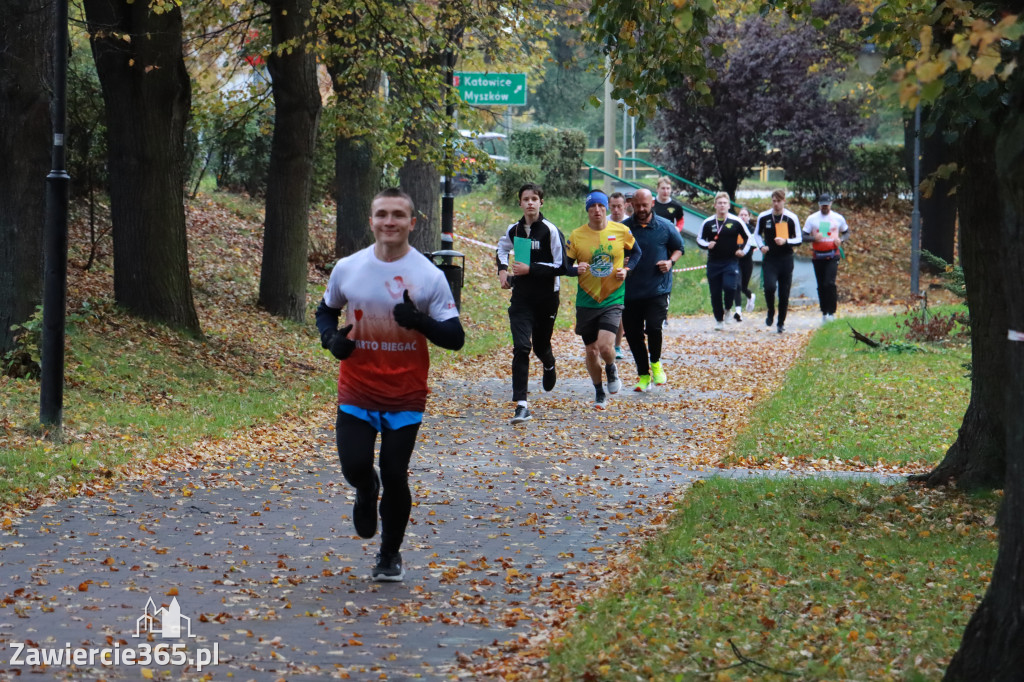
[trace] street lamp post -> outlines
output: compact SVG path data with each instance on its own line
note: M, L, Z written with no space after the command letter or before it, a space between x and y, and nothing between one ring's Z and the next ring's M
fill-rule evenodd
M68 0L57 0L54 46L53 95L51 110L53 134L50 171L46 179L44 245L44 282L40 398L40 423L51 428L59 440L62 429L67 273L67 226L70 177L66 170L65 130L66 126L66 81L68 61Z
M919 276L920 264L920 249L921 231L919 203L920 199L920 155L921 109L920 101L915 107L914 120L913 183L912 193L913 205L911 219L911 291L914 296L920 296Z
M441 215L442 249L452 249L453 239L454 200L453 189L454 141L450 140L446 145L445 152L445 179ZM445 69L446 123L451 126L454 118L454 104L453 99L455 54L450 50L444 54Z

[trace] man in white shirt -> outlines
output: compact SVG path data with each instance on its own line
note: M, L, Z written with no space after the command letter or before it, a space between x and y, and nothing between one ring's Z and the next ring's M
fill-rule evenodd
M848 237L848 226L844 216L831 210L832 198L828 193L819 196L818 201L820 210L807 217L802 232L812 240L812 264L814 268L823 323L834 320L837 307L837 290L836 281L839 262L843 254L842 244Z
M381 546L371 575L374 581L401 581L404 577L400 548L410 516L412 498L408 480L408 470L426 402L429 361L428 342L450 350L461 349L465 336L451 291L441 270L408 243L417 218L411 197L397 188L380 191L371 204L370 224L375 243L337 262L315 316L323 347L340 361L336 424L337 447L344 479L357 490L352 516L357 535L367 540L376 534L378 515L381 521ZM375 446L379 436L379 475L374 466ZM338 328L342 310L346 309L346 326Z

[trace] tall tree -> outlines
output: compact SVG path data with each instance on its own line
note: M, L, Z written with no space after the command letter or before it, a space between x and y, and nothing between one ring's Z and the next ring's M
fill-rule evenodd
M335 140L336 214L336 229L335 252L341 258L373 243L369 228L370 208L373 196L381 189L382 164L380 148L369 131L352 126L341 125ZM348 69L337 66L330 67L335 95L354 96L372 101L379 85L380 75L376 69L367 74L359 71L358 66L352 65Z
M669 92L668 103L655 122L665 146L660 155L663 163L678 174L703 182L711 181L735 198L736 189L752 168L763 163L779 163L818 191L826 189L858 128L858 116L852 102L828 96L828 88L843 74L843 65L830 54L840 45L837 36L860 24L859 10L844 3L818 2L810 19L796 22L787 17L754 15L746 19L719 17L711 21L702 47L713 76L709 81L711 104L682 82Z
M995 212L1003 203L996 169L990 156L992 143L988 136L975 128L956 143L951 151L957 155L962 169L957 194L960 214L961 232L960 262L967 285L966 298L971 320L971 391L970 400L956 438L941 461L930 473L911 476L910 480L933 486L944 485L954 481L963 489L1002 487L1006 472L1005 421L1009 416L1002 395L1006 366L1008 316L1007 293L1000 278L989 276L995 265L1005 263L1005 245L999 230L993 228ZM978 153L987 146L990 153Z
M958 146L972 145L972 154L984 149L982 156L993 164L990 172L997 186L976 199L979 206L985 200L990 210L986 216L962 216L962 222L971 221L966 241L985 241L989 246L986 251L998 251L998 268L988 263L989 276L981 277L991 285L1000 284L999 289L987 290L986 295L999 296L1005 311L990 322L999 339L992 339L991 348L999 350L1003 363L996 371L1004 378L998 385L988 387L1006 407L1003 428L994 431L1002 441L997 449L1006 453L1004 502L998 514L999 550L988 589L966 628L959 649L954 656L945 676L946 681L1019 680L1024 674L1024 587L1020 584L1024 559L1024 407L1024 271L1024 175L1024 121L1018 116L1024 101L1024 84L1018 76L1015 96L993 122L1002 123L997 132L991 129L966 136ZM979 188L962 186L960 193ZM993 434L978 434L989 439ZM972 325L975 319L972 307Z
M0 356L13 347L14 337L10 326L26 322L42 299L44 196L44 180L51 163L48 153L51 128L49 94L52 75L48 65L52 63L53 23L48 1L43 0L0 0L0 148L0 243Z
M312 0L269 0L272 47L266 63L272 79L275 108L275 119L268 178L262 267L258 302L273 314L301 322L305 316L308 248L308 213L312 184L314 155L321 105L316 69L316 55L312 31Z
M106 108L114 256L114 290L116 302L134 314L195 333L201 332L193 301L189 275L184 206L184 133L190 105L190 82L182 55L182 17L180 7L171 0L132 2L125 0L84 0L92 50L102 88Z

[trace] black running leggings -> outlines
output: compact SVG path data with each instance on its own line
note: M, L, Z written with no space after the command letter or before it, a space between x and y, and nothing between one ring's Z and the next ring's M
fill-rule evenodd
M745 297L749 300L753 296L753 292L750 290L749 285L753 270L753 248L745 256L739 259L740 273L740 290ZM740 303L738 295L735 300L737 307Z
M408 468L420 424L413 424L394 430L384 428L380 434L381 438L379 465L383 491L379 505L382 526L381 537L381 553L396 553L402 544L411 509L411 494L408 483ZM336 424L337 447L343 475L347 482L358 489L373 490L373 476L374 449L378 433L368 422L338 410Z

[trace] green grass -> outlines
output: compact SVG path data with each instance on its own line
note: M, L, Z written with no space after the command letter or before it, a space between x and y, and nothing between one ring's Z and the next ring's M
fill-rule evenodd
M63 423L63 443L42 437L38 424L38 384L36 380L3 378L0 411L14 418L0 436L0 502L11 503L22 495L39 491L54 482L72 486L120 467L165 454L203 438L223 438L242 428L277 420L283 413L313 409L331 399L335 378L330 362L320 354L312 332L297 325L268 321L259 325L261 337L246 340L244 328L228 333L210 331L205 339L196 339L133 319L111 306L101 307L93 319L69 328ZM252 312L253 322L267 316Z
M938 679L987 584L998 543L993 523L1000 498L833 478L809 480L751 478L698 483L685 497L667 530L645 548L631 568L629 582L583 606L567 637L552 650L550 679L634 680L747 679L789 679L779 670L807 679ZM967 402L969 387L962 364L969 355L963 346L930 346L919 352L876 351L854 346L846 322L836 322L819 329L779 391L756 407L747 426L736 438L732 463L783 458L811 468L820 457L877 462L937 461L954 437ZM863 333L895 333L895 317L858 318L852 323ZM775 670L740 664L729 640L746 656Z
M866 334L896 333L897 318L890 316L840 321L824 326L812 339L804 356L789 370L784 387L754 409L748 429L737 437L734 453L727 461L767 462L783 457L806 464L821 457L872 464L883 462L901 464L938 461L955 438L969 399L970 382L962 365L970 359L967 346L923 346L921 352L898 353L875 350L853 342L849 325Z
M998 497L969 498L959 493L916 490L906 486L836 480L713 479L689 492L668 530L644 549L642 560L632 568L630 585L579 607L579 618L566 639L555 646L550 657L552 680L600 680L795 679L855 679L938 679L987 583L996 549L996 533L990 526ZM741 664L729 641L746 657L775 670Z
M319 348L311 314L322 288L312 292L305 325L278 320L250 305L221 308L220 292L255 292L258 271L240 255L237 268L198 268L192 274L196 307L213 313L204 314L204 336L200 339L131 317L110 302L95 278L73 270L69 289L81 297L80 287L90 287L87 301L70 301L61 433L45 433L38 423L39 380L0 377L0 503L14 503L24 496L44 493L52 484L74 493L79 483L110 475L120 467L145 467L150 459L166 455L202 439L219 439L256 424L273 425L285 415L302 413L330 403L336 379L336 364ZM238 196L219 193L198 199L201 207L214 202L249 221L202 232L189 244L200 263L211 247L222 246L230 229L254 239L261 232L262 203ZM73 232L69 247L73 258L87 245ZM101 261L96 268L101 272L110 265Z

